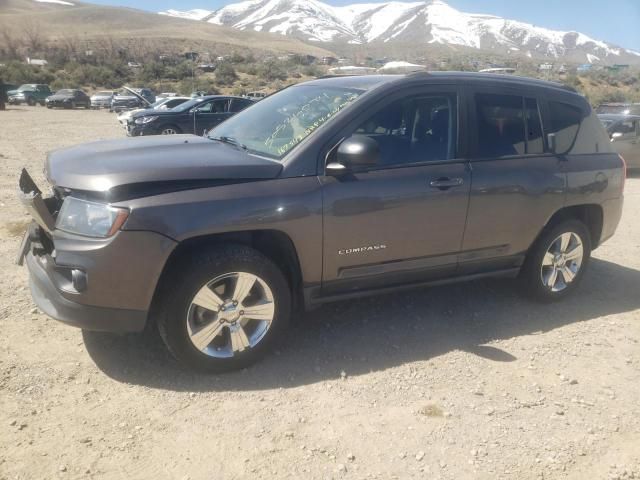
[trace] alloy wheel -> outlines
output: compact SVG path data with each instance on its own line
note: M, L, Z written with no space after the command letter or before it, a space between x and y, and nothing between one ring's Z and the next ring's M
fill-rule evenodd
M584 249L582 241L576 233L572 232L565 232L552 241L543 258L541 269L541 278L544 286L553 292L560 292L564 290L574 281L578 274L583 263L584 257Z
M168 127L169 128L164 128L161 133L163 135L170 135L177 134L177 132L174 128Z
M187 329L189 338L194 347L206 355L217 358L229 358L257 345L265 336L273 321L275 314L275 303L273 293L265 281L256 275L244 272L234 272L219 276L206 284L196 293L187 311Z

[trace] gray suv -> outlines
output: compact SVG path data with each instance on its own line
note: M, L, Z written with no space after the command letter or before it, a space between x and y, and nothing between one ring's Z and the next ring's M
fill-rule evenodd
M155 323L172 354L191 368L220 371L245 367L265 353L282 335L293 313L331 301L385 293L397 289L489 277L516 277L526 293L542 301L558 300L573 292L585 274L591 251L613 235L621 216L625 175L623 160L611 149L610 138L584 98L563 85L522 78L468 73L420 73L408 75L324 78L290 87L255 104L208 132L207 136L180 135L100 141L52 152L44 168L53 194L45 198L25 170L20 179L21 199L34 218L18 255L29 267L32 296L40 309L53 318L89 330L133 332Z

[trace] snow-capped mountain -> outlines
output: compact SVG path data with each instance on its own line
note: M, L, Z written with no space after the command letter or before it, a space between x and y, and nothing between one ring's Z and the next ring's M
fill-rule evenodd
M358 44L396 41L453 45L502 51L520 52L529 56L536 55L551 57L569 57L578 61L598 62L616 62L629 57L640 60L640 53L618 47L577 32L556 31L513 20L487 15L465 13L453 8L441 0L355 4L347 6L335 7L317 0L245 0L214 11L198 10L185 11L169 10L161 14L225 25L240 29L292 35L307 41L326 42L338 41Z

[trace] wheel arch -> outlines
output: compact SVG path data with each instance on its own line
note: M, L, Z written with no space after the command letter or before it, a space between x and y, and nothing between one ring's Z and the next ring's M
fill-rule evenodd
M172 274L179 266L181 259L190 252L200 248L209 248L216 245L235 244L243 245L253 248L274 262L283 273L291 288L293 305L294 309L302 307L303 303L302 287L303 283L302 272L296 248L289 235L279 230L263 229L265 230L257 230L230 232L192 237L182 241L174 248L166 262L158 280L151 304L151 319L156 317L155 313L161 302L163 295L163 289Z
M601 205L597 204L582 204L563 207L555 212L548 220L537 236L531 246L533 246L544 232L563 221L570 220L578 220L585 224L590 233L591 247L593 249L597 248L600 243L603 227L603 209Z

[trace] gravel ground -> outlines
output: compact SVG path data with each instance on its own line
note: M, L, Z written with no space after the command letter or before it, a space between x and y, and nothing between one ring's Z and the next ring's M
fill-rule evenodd
M597 251L583 285L573 298L548 306L520 299L510 281L488 281L437 288L327 306L306 315L301 325L291 331L282 349L246 371L220 376L195 375L182 370L166 353L156 334L119 337L71 329L47 318L33 307L27 287L27 271L12 264L27 218L15 198L17 174L24 164L42 181L42 160L50 149L96 139L124 136L113 115L100 111L51 111L38 107L14 107L0 114L0 269L0 479L81 478L112 479L362 478L489 479L619 479L640 478L640 177L627 181L625 212L616 236Z

